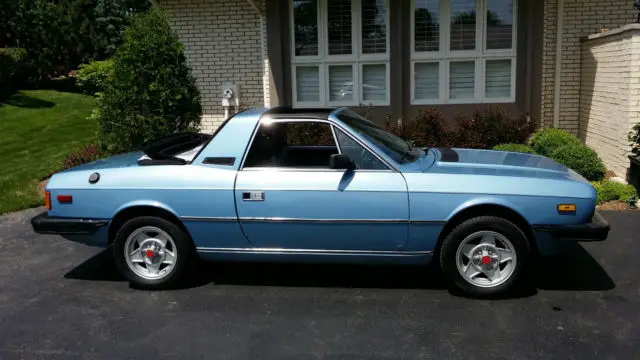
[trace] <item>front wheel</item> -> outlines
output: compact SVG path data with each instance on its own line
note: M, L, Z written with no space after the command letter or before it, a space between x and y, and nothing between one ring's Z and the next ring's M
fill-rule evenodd
M123 276L133 284L139 287L149 289L156 289L173 287L183 278L186 272L194 250L189 236L175 224L167 220L156 217L137 217L126 222L117 232L114 243L114 255L117 267Z
M468 220L455 227L447 236L443 242L440 255L440 264L443 271L449 279L451 284L468 295L476 297L494 297L503 296L513 291L523 277L531 252L529 243L523 232L514 224L504 218L484 216Z

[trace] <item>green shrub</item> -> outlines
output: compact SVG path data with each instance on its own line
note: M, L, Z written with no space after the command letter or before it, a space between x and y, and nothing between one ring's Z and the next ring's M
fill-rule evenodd
M550 157L556 161L572 169L590 181L598 181L603 179L606 171L604 164L595 151L580 142L565 145L554 150Z
M604 180L605 181L591 182L597 192L597 204L609 201L617 200L627 202L634 196L638 196L636 190L632 185L627 185L612 181Z
M90 95L94 95L99 92L104 92L105 84L113 67L113 61L109 59L110 60L97 61L93 61L87 64L82 64L76 74L77 84L83 92Z
M104 83L104 91L97 99L98 107L91 116L98 119L100 140L108 153L134 150L146 141L179 132L196 130L199 126L201 112L200 95L186 62L183 47L169 25L165 13L159 9L155 8L145 14L136 16L131 25L125 32L125 42L116 52L113 58L112 70Z
M550 156L554 151L560 147L571 144L581 144L581 142L578 138L563 130L555 128L549 128L535 133L531 139L531 145L536 153L546 156Z
M27 54L25 50L20 48L0 48L0 96L5 95L16 89L20 88L25 78L26 74L24 61Z
M530 146L523 144L508 143L504 144L500 144L494 147L493 149L495 150L513 152L527 153L531 154L535 154L535 151Z
M640 123L636 123L628 134L628 139L630 143L632 155L636 157L640 157Z

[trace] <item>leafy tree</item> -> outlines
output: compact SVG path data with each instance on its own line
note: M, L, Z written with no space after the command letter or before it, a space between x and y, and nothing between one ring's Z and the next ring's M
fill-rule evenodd
M314 55L317 51L318 38L317 15L317 5L315 1L305 0L298 0L294 2L295 25L294 28L296 42L295 53L297 55Z
M437 47L439 43L439 37L438 28L439 24L436 25L433 20L433 16L429 9L424 8L420 8L415 10L415 30L416 34L421 34L435 43ZM420 49L423 50L435 50L433 49ZM437 20L437 14L436 16L436 22Z
M137 16L125 33L125 41L112 58L113 64L104 85L104 91L98 98L98 107L92 116L97 118L99 125L99 134L104 147L109 152L121 152L134 150L146 141L174 133L198 129L200 122L201 109L200 95L186 62L182 45L168 23L165 13L157 8L145 14Z
M476 11L471 11L469 12L464 12L457 15L454 19L452 23L456 25L460 25L464 24L469 25L476 24ZM486 21L488 25L493 26L501 25L502 21L497 13L491 11L487 11L486 17L487 15Z
M27 60L32 80L38 80L51 76L63 74L91 60L102 60L111 56L122 42L123 32L128 25L132 15L145 11L150 7L147 0L0 0L0 47L16 47L23 48L28 52Z

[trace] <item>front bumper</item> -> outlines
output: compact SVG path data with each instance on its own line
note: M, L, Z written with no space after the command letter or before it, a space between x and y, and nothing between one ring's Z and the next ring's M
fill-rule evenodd
M548 232L555 240L567 242L596 242L606 240L610 227L607 221L596 211L590 223L578 225L538 225L533 227L535 231Z
M71 218L55 217L49 216L47 212L44 212L31 219L31 223L33 228L36 233L43 234L78 235L87 234L91 234L95 232L100 228L108 224L108 220L94 219Z

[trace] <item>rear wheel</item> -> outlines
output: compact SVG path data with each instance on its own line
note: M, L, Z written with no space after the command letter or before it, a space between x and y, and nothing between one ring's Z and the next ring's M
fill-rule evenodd
M114 249L114 255L117 267L124 277L138 287L150 289L168 288L176 285L185 275L194 251L191 241L187 234L175 224L167 220L156 217L136 217L124 223L115 236Z
M522 279L531 253L530 246L524 233L514 224L503 218L497 217L483 216L468 220L455 227L447 236L443 242L440 254L440 265L451 284L468 295L476 297L494 297L507 295L514 290Z

